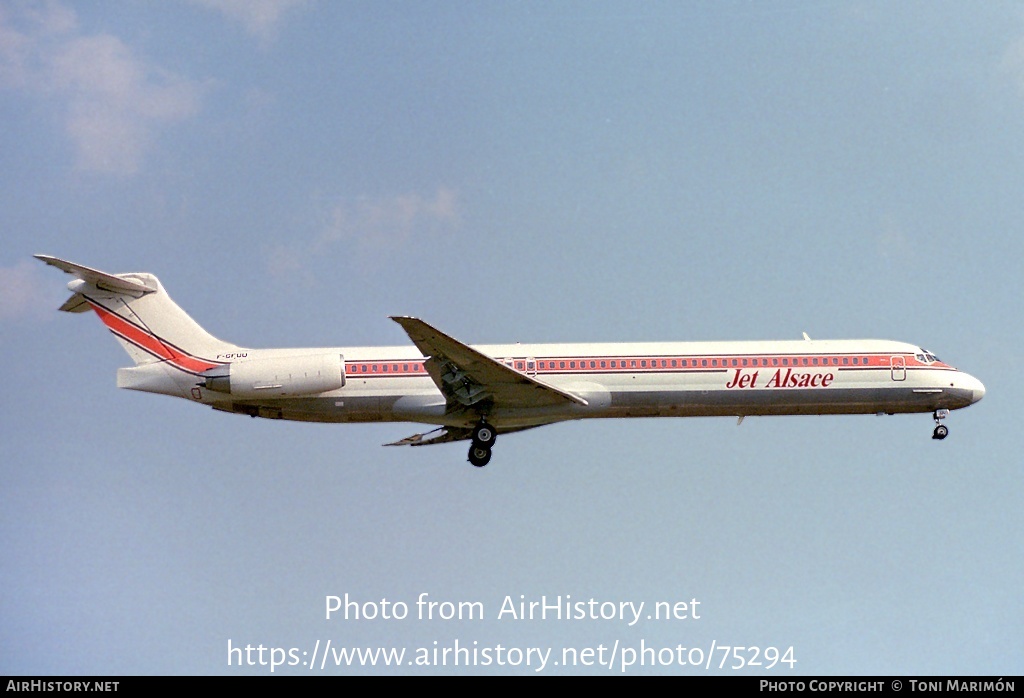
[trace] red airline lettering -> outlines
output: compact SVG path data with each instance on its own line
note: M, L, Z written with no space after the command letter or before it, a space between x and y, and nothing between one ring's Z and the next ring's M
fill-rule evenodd
M756 387L756 383L759 371L755 371L751 374L749 373L744 375L741 369L736 369L734 377L725 387L729 389L734 388L749 388Z
M811 388L828 387L834 379L834 373L805 373L795 372L790 368L776 370L764 387L769 388ZM744 374L743 369L736 369L734 375L726 385L726 389L741 388L756 388L759 371Z

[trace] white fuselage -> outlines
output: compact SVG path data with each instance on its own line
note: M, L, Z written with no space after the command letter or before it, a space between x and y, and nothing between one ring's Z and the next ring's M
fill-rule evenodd
M985 394L981 382L909 344L882 340L799 340L783 341L593 344L478 345L472 348L542 382L582 397L587 404L496 407L485 415L498 429L523 427L572 419L656 416L732 416L927 412L968 406ZM471 426L480 414L446 411L446 401L424 367L424 358L414 346L336 348L344 358L345 386L313 397L282 397L273 401L240 399L195 386L194 376L185 373L186 396L220 409L273 418L331 422L404 421L451 426ZM298 356L316 349L240 350L224 360Z

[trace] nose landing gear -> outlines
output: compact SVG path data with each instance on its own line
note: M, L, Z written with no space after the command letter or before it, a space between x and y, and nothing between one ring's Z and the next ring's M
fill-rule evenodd
M472 438L472 443L469 450L468 459L471 464L476 467L483 467L487 465L491 457L491 450L496 439L497 434L495 429L485 421L481 420L473 429Z
M932 439L937 440L941 440L947 437L949 432L948 428L940 423L941 420L947 417L949 413L949 409L938 409L932 414L936 425L933 431Z

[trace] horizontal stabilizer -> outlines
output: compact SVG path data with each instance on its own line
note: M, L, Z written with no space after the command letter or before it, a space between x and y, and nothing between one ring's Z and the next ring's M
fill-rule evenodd
M139 281L125 277L130 275L114 275L47 255L35 254L36 258L63 271L87 282L100 289L117 293L124 293L135 297L139 297L157 290ZM71 312L79 312L73 306L67 310ZM67 309L62 306L62 310Z
M87 312L90 308L89 304L82 295L75 293L58 309L59 311L77 313Z

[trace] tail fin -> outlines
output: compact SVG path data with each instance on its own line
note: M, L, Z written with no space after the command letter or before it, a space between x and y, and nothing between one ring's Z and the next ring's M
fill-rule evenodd
M213 337L189 316L168 296L156 276L146 273L111 274L46 255L34 255L40 260L78 278L67 285L73 294L59 309L68 312L84 312L91 307L119 341L138 366L162 362L187 373L197 374L226 362L217 356L236 351L239 347Z

